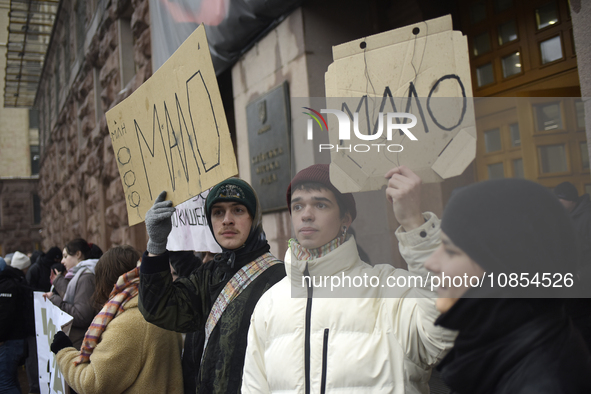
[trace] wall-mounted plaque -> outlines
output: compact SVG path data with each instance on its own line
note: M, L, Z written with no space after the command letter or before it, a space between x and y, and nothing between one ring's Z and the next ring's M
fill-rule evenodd
M251 183L258 195L263 212L287 208L285 194L291 178L290 168L291 164L290 129L291 122L288 83L284 83L246 106L249 148L250 154Z

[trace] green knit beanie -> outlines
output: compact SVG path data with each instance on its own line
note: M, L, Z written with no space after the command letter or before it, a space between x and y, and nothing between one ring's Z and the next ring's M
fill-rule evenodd
M210 220L211 214L211 209L214 204L218 202L237 202L244 205L246 207L252 218L255 218L257 213L257 199L255 193L249 184L241 179L237 178L230 178L219 183L212 188L206 199L206 213L208 220Z

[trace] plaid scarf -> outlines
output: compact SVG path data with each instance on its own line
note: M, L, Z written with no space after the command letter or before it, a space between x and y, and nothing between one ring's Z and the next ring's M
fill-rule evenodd
M109 299L98 314L95 317L86 333L81 347L80 354L74 361L74 365L90 362L89 358L99 341L102 334L111 320L112 320L124 311L124 305L139 293L139 267L136 268L119 277L116 284L110 294Z
M336 249L343 243L345 242L345 236L339 236L328 243L324 245L314 249L309 249L305 248L294 238L290 239L288 243L290 250L291 248L292 253L296 259L302 261L306 261L312 259L316 259L324 256Z
M216 299L210 311L205 327L205 340L201 360L202 363L210 336L226 308L233 300L239 296L246 287L256 279L267 269L281 261L275 258L272 254L267 252L248 264L244 266L238 271L234 275L226 284L221 292Z

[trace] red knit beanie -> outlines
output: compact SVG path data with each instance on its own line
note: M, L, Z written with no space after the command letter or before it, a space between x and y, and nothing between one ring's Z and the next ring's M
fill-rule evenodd
M352 193L347 193L343 194L334 187L330 180L329 173L329 164L315 164L297 173L288 186L286 195L288 207L291 215L291 210L292 188L295 189L301 184L310 182L319 183L325 186L327 189L332 191L337 199L344 205L351 216L353 221L356 217L356 205Z

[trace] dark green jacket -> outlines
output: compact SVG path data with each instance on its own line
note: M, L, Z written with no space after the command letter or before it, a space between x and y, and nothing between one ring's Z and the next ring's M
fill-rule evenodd
M180 278L173 282L170 272L168 252L158 256L150 257L146 253L142 256L139 309L146 320L162 328L179 332L199 331L201 340L195 344L194 357L198 360L202 354L205 324L211 308L217 297L226 284L240 267L231 268L225 263L219 264L213 260L201 266L187 278ZM235 299L230 303L211 334L202 364L199 368L196 393L239 393L241 385L250 319L255 306L261 296L272 286L286 276L284 264L275 264L269 268L256 279Z

